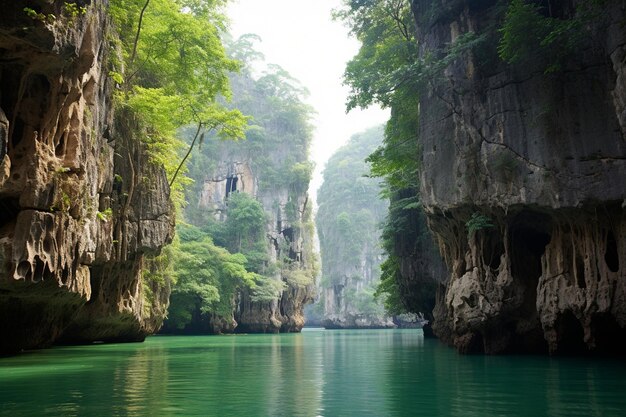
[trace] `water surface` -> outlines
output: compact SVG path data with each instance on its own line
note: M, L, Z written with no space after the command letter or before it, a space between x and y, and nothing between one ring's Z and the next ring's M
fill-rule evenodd
M140 344L99 345L57 348L0 359L0 415L9 416L386 416L626 416L626 363L622 360L520 356L463 356L434 340L424 339L420 330L388 330L342 331L306 330L301 334L177 337L155 336Z

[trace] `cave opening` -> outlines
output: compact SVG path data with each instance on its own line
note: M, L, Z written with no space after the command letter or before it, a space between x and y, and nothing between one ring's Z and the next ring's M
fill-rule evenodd
M281 233L288 242L293 242L294 238L294 231L292 227L288 227L288 228L283 229Z
M290 261L301 262L301 252L298 252L294 250L294 249L290 247L289 250L288 257Z
M28 80L28 97L33 101L39 103L39 108L35 109L28 109L35 112L42 117L49 106L47 99L51 89L51 85L47 77L42 74L31 74Z
M91 296L89 300L88 300L86 304L93 304L97 300L98 296L101 292L101 283L103 272L103 268L99 266L92 266L88 268L90 272L89 277L91 292Z
M467 354L480 354L485 353L485 342L483 334L480 332L473 332L466 335L462 337L463 341L460 343L458 343L460 353Z
M607 235L606 248L604 258L607 266L611 272L618 272L619 268L619 257L617 247L617 243L614 235L612 231L609 231Z
M334 303L333 303L335 307L339 310L343 309L342 308L343 300L343 294L344 285L342 284L336 284L334 285L333 286L333 292L334 300L333 298Z
M21 141L24 135L24 131L25 127L24 123L21 118L16 118L12 126L10 142L13 149L17 147ZM16 157L11 159L17 159Z
M60 158L64 156L65 152L65 148L66 138L68 134L66 131L65 133L61 135L58 142L55 147L55 156Z
M591 332L595 342L595 346L594 353L602 354L621 355L626 355L625 346L626 348L626 329L621 327L617 322L614 316L609 313L600 313L594 315L591 320Z
M228 197L232 183L232 177L227 177L226 182L226 187L225 191L226 197Z
M238 192L237 191L238 176L230 176L226 178L226 188L225 192L226 198L228 197L230 193Z
M0 218L0 228L15 221L20 211L19 198L17 197L0 197L0 211L2 215Z
M485 232L483 242L482 255L484 264L489 266L493 270L498 270L501 262L501 257L505 251L503 242L498 231Z
M538 282L542 274L542 264L541 260L551 239L550 231L552 226L550 218L546 215L533 212L522 212L514 218L509 227L509 239L511 274L523 291L523 300L518 313L518 317L523 317L527 323L535 323L524 331L524 344L537 351L542 351L546 345L538 316L536 303Z
M7 60L0 66L0 108L2 108L9 122L12 120L14 108L17 101L18 88L14 88L19 85L24 72L24 66L14 62ZM6 56L9 52L5 49L0 47L0 54Z
M557 353L566 355L586 353L588 351L585 343L584 342L584 331L580 322L572 312L568 310L563 313L557 320L555 327L557 331L558 339Z
M34 257L35 264L34 273L32 277L33 281L36 282L42 281L46 281L53 278L53 275L49 267L48 263L43 260L38 256Z
M63 268L61 275L61 281L64 285L68 285L69 283L69 268L65 267L67 268Z
M26 282L32 281L31 280L32 276L31 263L25 260L21 260L16 268L16 272L19 277L23 277Z
M535 288L542 271L541 258L545 252L545 248L551 239L551 235L547 231L547 227L540 227L546 222L534 221L530 216L526 221L520 222L513 226L510 233L510 245L512 254L511 259L511 267L513 276L517 279L528 280L534 283Z

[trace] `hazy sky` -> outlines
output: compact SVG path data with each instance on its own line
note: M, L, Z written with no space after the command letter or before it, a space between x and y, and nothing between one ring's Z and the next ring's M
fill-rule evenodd
M310 91L308 101L316 110L314 138L310 156L317 165L310 191L313 196L321 183L321 172L332 153L349 139L352 134L357 133L387 120L388 112L371 108L365 111L354 110L345 115L345 103L348 89L341 84L345 63L357 53L359 45L355 39L348 37L348 30L342 23L331 21L331 10L341 5L341 0L233 0L227 11L231 21L231 32L234 38L247 33L256 33L262 40L256 48L265 55L266 62L280 65Z

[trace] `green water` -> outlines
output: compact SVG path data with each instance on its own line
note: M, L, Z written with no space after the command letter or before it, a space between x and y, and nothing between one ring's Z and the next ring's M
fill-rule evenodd
M626 363L620 360L510 356L503 357L461 356L434 340L424 340L419 330L326 331L310 330L301 334L188 337L152 337L142 344L100 345L58 348L0 359L0 416L193 416L581 416L626 416Z

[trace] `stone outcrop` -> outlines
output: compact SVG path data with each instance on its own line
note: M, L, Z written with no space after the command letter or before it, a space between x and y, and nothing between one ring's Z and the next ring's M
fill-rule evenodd
M243 332L253 333L298 332L304 325L303 307L312 301L314 294L313 282L302 283L292 277L297 276L299 271L309 268L314 260L306 258L305 253L312 253L312 233L303 226L310 214L307 191L295 193L287 186L283 187L279 186L259 187L260 180L254 172L252 158L244 156L249 152L236 144L223 143L220 152L212 157L219 162L214 172L206 172L198 203L200 210L209 212L218 220L224 220L227 206L227 198L230 193L241 192L254 196L262 205L266 212L267 224L265 232L270 263L279 264L286 258L291 262L290 270L278 270L272 278L282 281L285 286L277 298L271 301L254 301L249 291L245 289L238 292L232 319L212 315L210 322L211 333Z
M47 346L61 339L67 342L87 342L97 340L139 340L159 328L167 306L168 288L141 280L142 268L171 239L173 222L168 185L163 170L149 162L144 147L138 139L141 128L129 114L112 112L112 82L108 75L107 60L111 50L107 37L112 36L106 10L107 2L83 2L87 11L74 14L65 11L63 1L32 1L27 5L40 15L32 16L25 12L23 3L4 4L0 28L0 217L0 353ZM152 300L144 298L146 287L151 287Z
M216 175L212 178L205 178L199 199L198 204L205 209L210 209L214 215L218 220L224 220L224 214L226 210L226 201L229 194L233 192L243 192L250 195L256 195L257 189L257 185L250 166L248 163L240 162L236 161L232 162L221 161L216 169Z
M422 147L421 198L427 217L451 272L435 311L435 330L439 337L463 352L497 353L514 351L560 353L622 351L626 345L626 205L625 77L626 36L623 28L624 10L618 1L609 1L599 17L589 24L593 46L580 48L558 72L546 73L541 61L509 66L495 60L485 61L484 54L468 53L452 62L421 98L419 135ZM481 33L494 23L495 1L412 1L423 54L436 53L468 31ZM431 6L442 11L436 19L424 23Z

